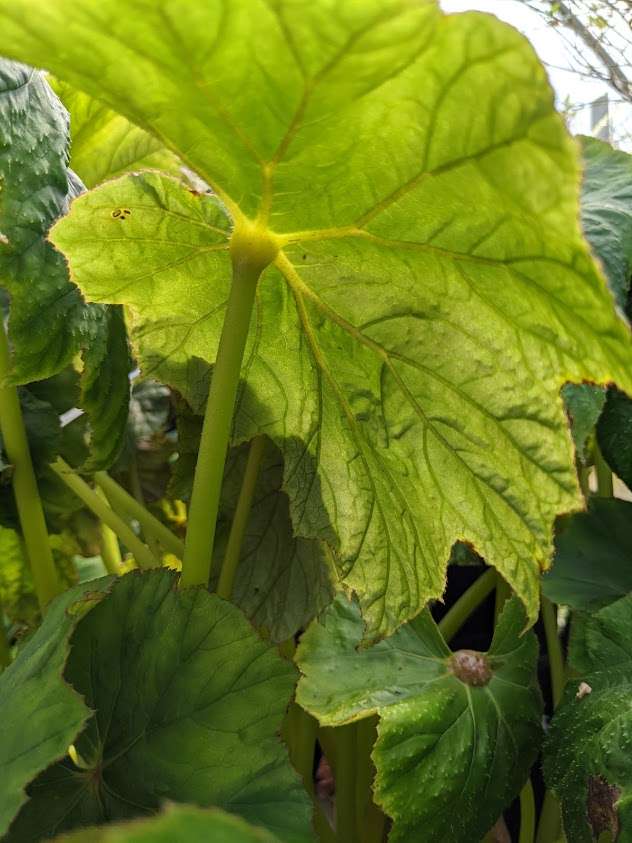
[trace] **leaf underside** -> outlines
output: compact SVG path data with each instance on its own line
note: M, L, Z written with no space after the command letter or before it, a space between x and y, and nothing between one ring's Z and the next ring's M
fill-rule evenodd
M263 431L280 447L295 533L328 542L341 580L359 596L370 639L387 634L443 592L446 563L455 540L466 540L501 573L536 618L539 571L549 564L554 517L580 506L571 445L559 391L565 381L616 382L631 391L630 340L578 229L578 154L556 113L544 70L525 39L492 17L476 14L443 16L431 1L412 4L399 0L328 3L245 0L202 4L108 0L0 0L0 51L46 67L154 135L212 187L223 204L156 174L128 176L78 199L52 236L69 259L72 277L90 301L127 304L134 313L134 343L145 372L176 386L194 405L216 352L230 276L227 242L232 223L251 216L276 233L281 252L261 280L235 420L235 443Z

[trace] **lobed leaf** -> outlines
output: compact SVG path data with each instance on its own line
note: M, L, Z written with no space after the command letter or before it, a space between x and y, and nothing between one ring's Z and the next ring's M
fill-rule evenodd
M359 595L370 639L390 633L443 591L446 563L455 540L468 540L524 600L531 621L537 613L539 573L550 562L554 517L581 506L559 389L567 381L615 382L631 391L629 330L620 320L578 228L578 155L555 110L545 72L525 39L492 17L476 14L442 16L436 3L374 0L336 3L277 0L237 0L207 4L134 0L0 0L0 50L48 68L154 135L211 186L228 211L228 220L213 197L193 195L167 178L145 175L108 184L74 202L72 213L54 228L53 240L68 256L73 277L90 301L128 304L135 312L134 338L144 369L176 387L194 403L215 356L230 275L226 241L232 225L250 217L275 235L280 254L261 280L236 421L235 442L265 432L281 449L295 533L329 542L342 581Z
M516 598L507 604L498 622L491 647L486 654L464 651L450 652L427 610L384 642L360 651L363 629L359 607L339 597L302 638L295 658L303 674L298 686L297 701L324 725L338 725L379 713L378 736L372 756L377 772L374 788L376 800L394 820L391 843L413 843L421 838L429 843L465 843L482 838L523 785L538 751L542 705L536 679L537 643L532 632L519 637L525 621L524 612Z
M7 843L26 843L85 825L97 825L155 813L165 800L221 807L269 829L288 843L311 841L309 802L277 733L294 688L295 669L261 641L237 609L202 589L176 589L177 575L164 569L141 574L136 571L115 581L110 595L86 616L75 632L65 677L96 713L74 743L76 758L67 757L38 776L29 789L30 799L11 828Z

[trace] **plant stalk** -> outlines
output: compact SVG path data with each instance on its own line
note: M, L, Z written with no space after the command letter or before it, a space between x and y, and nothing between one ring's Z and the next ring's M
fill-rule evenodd
M159 564L147 547L135 534L132 530L86 482L74 472L72 468L59 457L51 466L57 475L83 502L97 517L114 531L122 542L133 555L139 567L145 568L155 567Z
M6 384L10 371L10 352L5 328L0 325L0 427L7 456L13 468L12 484L20 523L26 547L35 591L42 612L52 598L63 591L62 585L55 566L42 506L27 439L17 388Z
M145 534L152 535L163 547L167 551L182 559L184 552L184 543L174 535L172 531L157 518L152 513L105 472L101 471L95 473L94 478L95 482L105 493L110 504L113 508L122 511L140 524Z
M114 532L108 525L101 521L99 525L99 530L101 538L101 555L103 562L108 574L119 576L122 572L122 559L117 536ZM95 491L108 506L107 497L101 488L97 487Z
M356 808L356 777L357 723L352 723L335 729L336 748L334 773L335 777L336 837L338 843L358 843Z
M181 586L209 585L216 525L224 468L243 356L248 335L258 280L264 266L255 261L239 260L233 253L233 279L209 391L191 497L181 579Z
M614 492L613 485L613 477L612 472L604 458L597 443L595 443L594 452L594 460L597 479L597 496L606 498L613 497Z
M261 465L266 443L265 437L260 435L253 438L251 442L243 479L231 527L228 541L217 588L217 595L225 599L230 600L239 562L241 550Z
M489 568L462 594L438 624L440 630L446 642L450 641L469 617L495 588L498 581L498 576L494 568Z
M4 616L1 602L0 605L0 674L11 662L11 651L6 629Z
M536 814L534 794L531 780L529 777L520 794L520 830L518 843L533 843L536 827Z

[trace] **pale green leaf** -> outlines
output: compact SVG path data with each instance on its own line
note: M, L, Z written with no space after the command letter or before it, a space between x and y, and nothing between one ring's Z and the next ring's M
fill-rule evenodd
M82 698L63 680L62 675L69 651L69 639L79 619L108 586L110 581L106 578L76 587L66 592L51 603L42 625L21 650L15 661L0 676L0 768L2 772L2 786L0 790L0 836L6 832L11 821L26 799L25 788L38 773L65 755L70 745L88 718L90 713Z
M180 0L102 0L0 0L0 50L48 68L152 133L214 188L237 226L249 215L274 233L281 252L261 280L236 421L236 440L264 431L280 446L296 534L329 542L342 580L360 596L370 638L390 632L443 590L446 563L455 540L467 539L522 597L532 621L537 612L539 572L550 561L554 517L581 505L559 388L567 381L615 382L631 391L629 331L619 319L578 227L578 154L555 110L546 75L526 40L494 18L477 14L442 16L435 2L324 0L240 0L196 5ZM148 176L108 184L76 202L70 216L54 230L54 241L68 256L73 277L90 300L128 304L135 313L135 338L143 366L193 399L215 353L230 276L225 236L230 229L211 197L193 195L164 177Z
M103 181L122 175L127 172L145 169L157 169L178 175L180 169L176 157L170 152L153 136L132 124L123 117L89 96L61 81L52 79L50 83L70 115L71 167L89 189Z
M508 603L500 617L489 652L459 651L452 655L427 610L392 636L368 649L358 649L363 636L362 620L357 607L340 596L306 632L297 651L296 660L303 674L297 692L297 701L325 725L338 725L379 713L378 736L372 756L377 772L374 788L376 800L394 820L390 843L471 843L482 838L521 788L538 753L542 704L536 678L537 643L532 633L520 636L526 617L517 599Z
M548 786L552 788L562 802L564 827L567 839L573 843L592 843L600 838L601 833L608 832L620 843L630 843L632 836L632 597L628 595L583 620L579 636L570 655L574 673L568 684L562 704L556 712L545 747L545 774Z
M166 810L155 818L130 822L120 825L84 829L55 839L59 843L177 843L252 843L280 843L279 839L263 829L249 825L239 818L217 809L202 809L184 805L170 805Z
M166 800L221 807L277 834L286 843L306 843L311 840L309 801L277 735L297 677L293 664L280 658L272 646L261 641L237 608L202 589L178 589L176 574L163 569L147 573L134 572L115 581L110 595L85 617L74 634L65 678L96 713L74 744L77 755L74 762L69 756L40 775L28 790L30 798L13 825L7 843L22 843L76 828L155 813Z

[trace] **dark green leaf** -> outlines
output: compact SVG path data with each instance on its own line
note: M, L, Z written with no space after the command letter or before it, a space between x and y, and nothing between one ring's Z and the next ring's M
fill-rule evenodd
M12 827L9 843L29 843L57 832L156 812L165 800L221 807L275 832L288 843L309 841L309 803L277 734L295 684L295 669L255 635L247 621L235 607L201 589L176 589L177 576L164 570L141 574L136 571L116 581L109 596L82 621L74 635L65 677L96 713L75 743L79 767L68 757L42 774L28 791L31 798Z
M561 799L566 836L569 843L590 843L599 839L601 833L608 830L619 843L631 843L632 834L632 595L628 595L592 615L584 617L579 636L571 653L571 662L577 676L568 684L562 704L555 715L545 747L545 775L548 784Z
M120 445L121 429L126 417L127 374L131 367L125 331L120 314L105 305L85 303L78 289L69 281L66 261L45 238L51 224L67 210L69 200L82 190L82 186L67 168L68 115L40 72L6 60L0 61L0 229L5 239L0 245L0 281L11 294L9 333L14 352L12 377L16 383L24 383L52 376L68 366L79 352L83 352L82 400L90 415L93 434L93 466L109 465Z
M571 431L577 456L582 463L587 461L586 446L601 413L606 399L606 392L605 388L587 384L566 384L562 389L562 395L571 426Z
M377 801L394 820L391 843L469 843L480 840L521 788L538 753L542 705L536 678L537 643L532 632L521 636L527 617L516 598L507 603L497 625L492 645L486 654L462 651L451 654L427 611L385 640L368 649L358 650L364 632L358 607L340 596L301 639L296 659L303 674L296 700L325 725L338 725L379 713L378 738L372 755L377 771L374 790Z
M37 774L66 754L69 746L91 714L82 699L63 679L62 675L69 651L69 639L79 619L93 604L96 595L99 599L110 584L110 579L102 579L70 589L51 603L42 625L22 649L14 662L0 676L0 768L2 772L2 785L0 789L0 835L5 833L11 821L26 799L25 788Z
M615 388L611 387L608 392L604 409L597 426L597 439L603 455L611 469L632 489L632 400L626 395Z
M613 601L632 591L632 502L615 499L592 498L587 512L578 513L562 520L558 527L555 544L556 548L553 567L543 578L542 587L545 594L552 602L568 605L574 609L585 610L595 609Z

